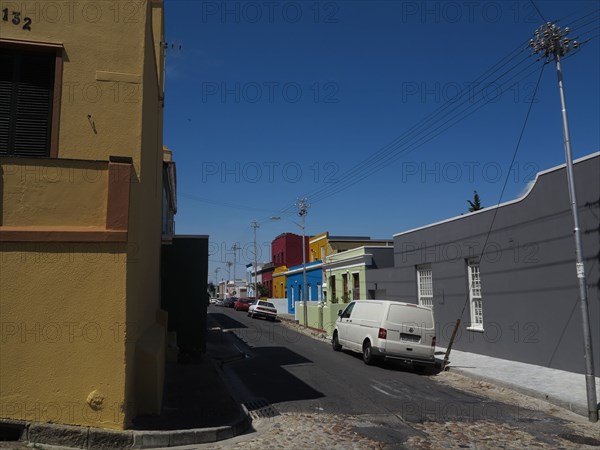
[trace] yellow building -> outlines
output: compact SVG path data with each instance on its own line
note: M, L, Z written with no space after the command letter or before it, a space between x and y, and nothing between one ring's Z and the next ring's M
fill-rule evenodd
M0 345L0 418L80 425L118 429L127 428L136 415L160 412L164 371L166 314L160 310L160 281L161 212L163 161L162 131L163 125L164 25L162 0L54 2L0 1L0 148L0 303L2 330Z
M272 279L273 293L272 298L287 298L287 289L285 272L288 270L287 266L283 265L275 268L273 272Z
M309 244L309 261L311 262L319 260L326 264L328 256L366 245L389 246L393 246L393 240L377 239L372 239L367 236L330 236L328 231L314 236L310 237Z

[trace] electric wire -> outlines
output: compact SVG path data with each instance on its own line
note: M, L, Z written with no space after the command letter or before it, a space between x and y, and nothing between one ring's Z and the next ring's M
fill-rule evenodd
M533 0L530 0L531 5L532 5L537 12L538 14L541 18L544 23L547 23L547 21L544 17L539 9L535 4Z
M446 118L450 113L456 113L440 124L435 123L422 130L419 135L414 138L417 142L409 142L395 148L393 153L377 162L367 169L362 168L362 174L351 179L347 179L331 187L327 187L311 197L311 201L316 202L324 199L346 188L349 184L353 185L385 167L390 163L407 154L441 134L490 102L486 95L486 90L502 78L508 71L479 90L472 96L478 99L474 101L467 99L462 102L451 112L442 116L442 119ZM496 86L501 90L517 76L528 70L532 66L537 63L533 60L530 64L502 83ZM526 78L532 73L528 73L511 84L509 88L513 87L521 81ZM469 109L475 109L469 113L465 114ZM475 107L480 103L482 103L479 107Z
M472 97L473 93L471 87L465 87L456 98L446 102L435 111L427 116L401 135L383 147L372 155L357 164L342 175L342 179L330 185L316 189L305 196L312 199L318 194L331 190L337 190L340 184L347 183L351 180L354 180L354 176L364 172L366 168L386 159L389 154L395 152L399 148L399 144L417 134L425 131L437 120L446 116L469 100L463 100L460 104L458 101L467 97ZM489 74L489 70L469 85L476 85L481 84L488 78L496 74L496 72L515 59L516 55ZM515 65L498 77L484 85L476 94L487 88L493 83L528 59L524 58L520 62ZM519 45L521 52L525 51L523 45ZM497 62L492 68L498 66ZM515 51L513 50L508 56L509 56ZM449 108L450 112L446 112Z
M455 117L445 121L433 130L440 130L433 136L427 135L428 139L419 135L426 132L440 120L455 112L464 103L455 104L466 95L473 95L470 87L462 90L457 97L441 106L401 135L345 172L338 181L330 185L318 188L306 195L313 202L317 202L342 191L382 169L385 166L428 142L443 132L475 112L486 104L461 117ZM507 65L514 61L522 53L526 51L525 42L519 45L478 77L472 84L479 84L488 78L494 75ZM194 200L234 208L288 215L293 213L294 205L290 204L278 210L272 210L256 208L224 202L217 202L184 194L181 195ZM584 15L571 21L572 25L595 14L600 10L595 9L588 12ZM521 64L527 60L524 59L496 78L494 82L516 69ZM596 20L591 20L575 28L580 30L592 23ZM475 97L479 95L493 83L490 82L476 93ZM563 21L582 10L579 10L555 22ZM470 105L467 109L462 110L458 114L463 114L475 105ZM595 29L585 30L585 34L595 31ZM421 139L416 142L411 142L411 139ZM565 56L573 56L577 51ZM587 42L598 36L592 36ZM482 97L475 104L481 101Z
M394 147L395 143L400 142L405 138L418 131L423 131L427 129L427 121L444 111L451 105L447 103L434 112L391 143L387 145L370 157L362 161L344 173L341 180L331 185L319 188L306 195L313 202L321 200L329 196L337 193L351 186L384 167L385 163L390 161L385 156L392 151L398 151L398 146ZM578 19L573 22L579 21L595 13L595 11L593 11ZM364 175L356 179L355 173L361 173ZM291 210L293 206L289 206L281 211L287 211ZM375 169L370 170L368 166L373 166L379 164ZM517 49L525 50L521 44ZM506 59L505 56L499 63ZM513 51L506 56L512 55ZM490 71L488 69L484 74ZM379 162L384 161L384 163Z
M522 141L535 100L546 65L547 61L544 61L541 67L538 79L534 91L532 100L529 105L526 116L513 153L511 161L499 198L498 202L494 210L488 231L478 260L481 260L485 252L499 209L499 205L501 204L510 175L510 172L514 164L520 145ZM462 320L463 315L470 298L470 293L473 287L472 281L469 286L469 289L459 317Z

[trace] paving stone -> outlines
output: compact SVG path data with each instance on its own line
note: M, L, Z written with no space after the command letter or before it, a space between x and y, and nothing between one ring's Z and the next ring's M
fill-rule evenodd
M28 436L28 442L76 448L86 448L88 439L88 428L42 423L33 423L29 425Z
M134 443L133 431L120 431L120 432L105 430L90 427L88 437L88 448L92 449L105 450L122 449L131 448Z

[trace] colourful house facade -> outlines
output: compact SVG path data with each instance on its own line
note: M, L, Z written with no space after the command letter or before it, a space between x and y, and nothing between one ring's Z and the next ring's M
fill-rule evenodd
M271 256L274 267L283 266L292 267L303 263L303 259L302 240L302 236L292 233L282 233L272 241L271 249L272 251ZM309 237L305 237L305 254L306 262L308 262L308 249Z
M272 275L272 298L286 298L287 287L286 278L287 266L282 265L275 268Z
M310 302L317 302L324 300L322 281L322 264L320 260L306 264L306 300ZM288 312L293 314L295 311L295 302L304 300L303 292L304 280L304 273L303 266L299 265L291 268L286 272L288 290L287 294L288 304Z
M333 236L326 232L310 237L309 244L309 258L306 259L311 262L319 260L326 266L329 261L330 256L363 246L376 246L393 247L393 240L379 239L372 239L368 236ZM324 291L324 296L330 299L328 280L323 270L323 278L321 281Z
M377 298L376 286L371 282L370 277L372 270L389 268L394 266L394 248L383 246L364 246L334 254L329 256L327 263L323 265L323 273L327 280L328 291L326 299L328 303L347 303L353 300Z
M162 234L163 141L164 27L162 0L137 1L130 21L114 19L116 1L94 1L95 20L82 11L87 3L72 2L72 15L67 9L53 21L44 20L23 2L0 0L0 11L5 9L11 20L0 22L0 275L0 305L4 328L0 351L0 390L1 418L119 429L128 428L137 415L160 413L163 393L167 315L160 307L160 258ZM59 405L50 416L36 410L35 405Z

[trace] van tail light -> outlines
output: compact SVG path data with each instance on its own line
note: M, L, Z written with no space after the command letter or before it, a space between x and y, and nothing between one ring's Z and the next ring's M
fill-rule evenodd
M387 330L383 328L379 328L378 338L381 339L386 339L387 337Z
M436 338L437 337L433 336L431 344L431 347L435 347L436 345Z

